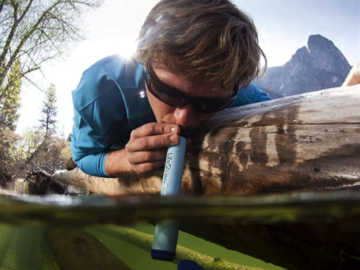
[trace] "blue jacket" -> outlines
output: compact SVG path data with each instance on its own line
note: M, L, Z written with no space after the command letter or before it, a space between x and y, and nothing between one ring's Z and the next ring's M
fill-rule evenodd
M76 90L72 92L74 107L74 119L73 134L71 142L71 149L74 160L80 169L86 173L92 175L104 177L108 177L104 169L105 159L108 153L116 149L124 148L126 144L129 140L131 131L149 122L157 122L145 94L146 92L145 83L143 79L143 66L134 59L125 60L115 55L100 60L84 72L81 80ZM244 89L240 89L237 100L232 106L233 107L270 100L270 98L256 86L252 84Z

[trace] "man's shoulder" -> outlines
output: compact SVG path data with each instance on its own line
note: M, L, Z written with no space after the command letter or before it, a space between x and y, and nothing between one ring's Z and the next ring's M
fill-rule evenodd
M243 106L249 104L251 104L271 100L271 98L257 86L255 84L251 83L248 87L239 89L237 98L233 105L230 107L234 107Z
M94 98L95 99L111 91L120 91L122 94L125 89L131 89L138 88L138 86L141 81L143 70L143 66L134 58L124 58L118 55L113 55L104 58L98 61L84 71L83 75L79 84L73 92L73 95L84 95L90 98Z
M119 55L112 55L103 58L97 61L92 65L89 68L89 69L97 67L106 65L107 64L112 62L116 62L120 64L126 60Z
M138 68L143 66L133 57L127 58L125 58L119 55L112 55L101 59L96 62L87 69L84 72L84 74L90 71L95 71L93 70L100 71L106 73L121 75L122 74L134 75L134 74Z

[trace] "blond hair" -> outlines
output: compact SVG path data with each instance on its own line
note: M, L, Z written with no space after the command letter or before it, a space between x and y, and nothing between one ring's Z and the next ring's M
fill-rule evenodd
M140 32L138 40L137 53L137 60L143 64L157 64L175 74L196 82L205 82L219 79L225 90L232 90L235 85L248 86L252 80L258 76L260 71L260 57L264 57L266 70L266 58L258 43L258 35L254 24L251 18L237 8L234 4L227 0L162 0L150 11Z

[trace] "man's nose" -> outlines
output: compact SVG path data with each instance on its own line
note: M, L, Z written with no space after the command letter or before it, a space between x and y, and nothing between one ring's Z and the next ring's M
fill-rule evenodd
M174 112L174 117L177 123L177 125L181 126L185 128L189 128L195 122L196 118L195 116L196 112L193 107L192 105L187 105L187 106L176 108Z

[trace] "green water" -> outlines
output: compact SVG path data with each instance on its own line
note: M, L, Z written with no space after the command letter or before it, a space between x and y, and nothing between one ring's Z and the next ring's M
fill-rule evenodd
M57 264L49 245L43 235L43 229L38 227L16 227L4 225L0 225L0 269L5 270L18 270L16 269L33 270L38 269L55 270L60 269Z
M56 270L61 269L57 263L51 247L45 237L44 232L45 228L34 226L21 226L21 227L6 225L0 225L0 269L5 270L33 270L37 269L46 270ZM177 266L174 263L157 261L152 260L149 253L135 246L110 236L97 232L89 227L84 229L95 236L112 253L132 269L137 270L141 270L145 269L150 270L176 270ZM187 247L204 254L217 258L219 257L228 261L245 265L277 270L282 268L269 264L234 251L230 251L222 247L180 231L178 244ZM133 228L143 233L153 234L154 228L152 225L138 225Z
M169 270L178 268L172 263L151 260L149 248L142 249L121 239L105 234L94 225L98 224L124 224L146 235L153 234L154 226L148 224L149 221L155 223L164 219L174 218L189 223L197 221L224 224L271 224L308 221L316 222L326 219L340 219L346 215L358 215L360 211L360 197L358 192L344 192L332 193L295 193L247 197L193 197L161 198L152 196L107 198L98 196L82 197L72 197L58 196L42 197L28 196L18 197L0 196L0 270L17 269L21 270L54 269L70 270L74 269L99 270L104 269ZM208 256L238 264L272 270L284 269L237 252L228 250L221 246L209 242L184 232L180 232L178 241L179 245ZM123 264L129 267L121 268Z

